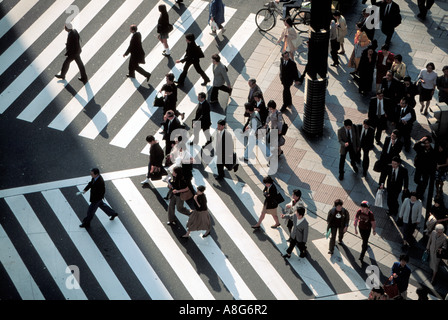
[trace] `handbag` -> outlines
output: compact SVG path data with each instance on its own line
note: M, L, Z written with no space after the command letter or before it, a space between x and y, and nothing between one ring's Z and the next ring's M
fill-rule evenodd
M163 175L167 175L167 174L166 170L162 167L156 167L152 173L150 173L150 177L149 178L153 181L161 180Z
M378 189L375 198L375 206L379 207L383 207L384 201L384 189Z
M164 107L165 103L164 102L164 97L161 95L157 94L154 100L153 105L156 107Z
M373 170L373 171L378 172L382 172L383 166L383 162L382 160L378 160L374 163Z
M180 195L180 199L184 201L186 201L192 198L193 196L193 194L191 190L189 188L188 191L184 192L183 191Z
M384 283L383 288L389 299L393 299L399 295L398 286L396 283L388 284L389 280L388 280Z
M429 254L428 250L425 250L422 256L422 262L427 262L428 260Z
M275 201L279 204L285 201L285 200L281 194L280 193L277 193L276 197L275 195Z
M396 225L400 227L403 226L403 218L401 217L399 217L396 222Z
M438 257L436 258L444 259L448 259L448 250L444 248L440 249L442 250L437 250L436 256Z
M174 27L172 24L168 24L167 29L167 33L171 33L169 32L173 31Z

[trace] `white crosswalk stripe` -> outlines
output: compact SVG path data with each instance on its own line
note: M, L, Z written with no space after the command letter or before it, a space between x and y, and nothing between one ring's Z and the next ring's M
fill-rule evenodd
M16 4L0 21L0 38L4 36L16 23L22 19L25 14L39 1L37 0L29 0L27 1L21 1Z

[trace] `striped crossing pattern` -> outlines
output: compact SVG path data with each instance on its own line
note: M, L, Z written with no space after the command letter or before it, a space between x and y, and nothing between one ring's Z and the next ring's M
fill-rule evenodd
M366 275L358 272L344 254L338 251L335 263L325 252L326 239L311 240L308 247L313 257L301 258L294 252L288 263L280 256L288 246L285 228L272 229L263 223L265 240L262 244L249 225L257 221L263 204L260 195L247 184L226 178L224 182L227 195L209 178L216 169L213 164L204 170L194 169L193 185L205 185L210 211L214 224L211 236L202 239L201 233L193 232L188 243L178 235L185 232L188 217L177 213L180 225L174 228L166 224L166 184L160 181L152 182L149 189L141 187L139 181L146 173L147 167L103 173L107 189L106 200L121 214L112 222L99 209L89 231L78 227L87 210L89 195L75 196L89 182L89 177L80 177L15 188L0 190L0 278L13 287L11 298L30 300L59 299L79 300L94 299L126 300L133 299L152 299L157 300L190 299L208 300L219 299L253 300L258 299L324 299L365 298L369 291L365 283ZM33 123L45 118L44 129L62 131L70 128L83 139L95 140L125 109L127 115L124 123L106 143L124 149L131 145L158 112L151 104L165 80L147 88L146 80L139 75L134 80L124 80L110 95L104 96L111 79L119 77L128 60L121 57L129 44L130 35L123 36L116 31L128 28L127 22L136 17L143 42L154 36L159 14L158 5L163 3L167 6L174 28L169 40L171 47L184 47L183 34L199 24L196 42L205 50L215 47L215 37L209 34L210 27L203 23L208 15L208 1L194 0L177 16L170 1L159 1L149 9L145 9L147 2L140 0L113 1L95 0L83 5L73 23L80 33L97 21L101 21L89 37L83 38L81 56L86 65L92 65L93 74L88 68L89 81L74 93L71 81L79 74L76 66L72 65L64 81L56 81L47 71L61 66L66 33L61 27L68 15L66 9L78 3L73 0L42 1L28 0L18 2L0 19L0 38L6 35L35 9L43 13L0 54L0 78L22 63L21 72L8 81L0 81L0 114L15 114L18 120ZM256 31L255 16L251 14L233 24L237 8L226 7L227 40L219 51L225 66L232 63ZM178 103L178 110L189 118L195 110L198 92L206 90L198 79ZM147 51L145 69L153 73L162 68L164 59L159 42ZM37 53L30 49L47 33L53 35L41 52ZM105 101L86 122L85 115L98 98ZM211 59L203 59L202 64L207 75L212 78ZM325 273L330 269L343 285L337 287ZM230 199L238 199L245 214L244 219ZM170 70L178 78L183 66L174 64ZM278 253L275 257L264 252L265 246L271 246ZM109 18L101 17L109 6L115 6ZM213 124L224 115L217 112L211 112ZM136 147L144 154L149 154L147 143ZM38 81L40 88L38 92L30 90ZM98 66L97 58L101 51L104 58ZM142 97L135 98L139 91L148 92ZM73 267L79 268L79 279L75 275ZM138 19L138 10L147 11ZM105 48L111 53L104 57ZM153 132L162 143L160 134Z

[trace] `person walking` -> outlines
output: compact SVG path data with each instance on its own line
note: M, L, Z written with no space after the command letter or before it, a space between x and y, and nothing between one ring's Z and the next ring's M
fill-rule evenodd
M398 218L403 220L403 249L407 249L407 248L416 244L416 240L413 236L414 231L417 229L422 219L422 202L417 197L417 193L414 191L412 191L409 198L404 199L399 211L399 215Z
M409 255L403 254L399 256L399 261L395 262L392 266L391 271L391 275L388 280L393 282L397 284L399 294L402 299L407 299L407 291L409 283L410 276L411 274L411 270L407 264L409 261ZM393 296L389 298L394 298Z
M388 165L390 165L394 157L399 157L403 147L403 142L401 142L399 132L397 129L394 129L390 136L386 137L381 152L379 160L380 164L379 173L386 169Z
M219 90L226 92L231 96L232 91L232 87L227 72L227 67L222 64L220 60L222 60L218 54L213 54L211 58L212 58L213 72L214 77L213 80L213 84L210 96L210 103L214 103L218 102L218 96Z
M370 125L369 119L365 119L361 125L358 125L358 131L360 135L360 146L357 159L357 163L361 162L361 150L363 154L362 161L363 177L367 177L367 174L370 162L369 155L370 150L372 150L374 146L374 129Z
M412 81L410 76L405 76L403 79L403 97L407 98L408 104L411 108L415 109L416 103L415 96L418 95L418 90L417 85L413 82ZM439 98L440 96L440 91L439 93Z
M399 103L400 103L400 110L395 121L396 127L399 131L403 139L403 144L406 151L410 151L411 141L411 134L413 125L416 120L416 114L414 109L409 106L406 98L402 98Z
M417 185L416 193L419 199L422 199L431 176L435 174L437 167L438 154L431 145L432 139L430 135L422 137L418 142L416 142L413 148L416 153L414 160L415 171L414 176L414 181Z
M375 137L376 144L380 144L382 134L383 130L387 130L387 123L388 119L393 120L393 114L392 110L391 102L389 98L385 98L383 93L381 90L376 92L376 97L371 98L369 103L368 118L371 124L376 130Z
M418 12L417 17L421 19L421 20L425 20L427 15L427 13L431 8L435 1L436 0L417 0L417 4L419 9L419 14Z
M55 75L56 78L64 80L68 71L71 62L75 61L79 69L80 73L80 77L77 78L84 83L86 83L88 79L86 72L85 67L81 59L80 55L82 51L80 43L80 38L79 34L76 29L74 29L71 23L66 23L64 28L68 33L66 45L66 52L65 54L66 58L63 63L60 74Z
M294 215L296 212L298 207L305 207L305 203L304 202L301 198L302 197L302 193L300 189L294 189L291 198L292 198L290 203L285 206L285 214L288 215ZM287 223L287 227L290 234L291 235L291 232L294 225L292 220L288 218ZM290 241L291 237L290 235L290 237L288 241Z
M261 224L264 219L266 214L271 214L275 222L276 223L270 227L274 229L280 226L277 211L278 206L277 197L278 192L273 180L270 176L263 177L263 183L265 186L263 190L263 194L265 198L263 208L261 212L258 222L254 225L252 225L252 228L257 229L261 228Z
M164 154L163 150L153 135L148 135L146 138L147 143L150 145L149 154L148 172L146 176L146 179L141 182L141 184L148 184L150 181L151 175L155 174L162 171L163 173L163 166Z
M395 215L398 213L399 205L399 196L402 191L408 192L408 188L409 180L408 171L405 167L401 165L401 159L398 155L392 158L391 165L387 165L385 169L381 173L379 183L379 188L381 189L385 188L385 184L386 182L387 197L387 201L388 209L387 214L391 215Z
M406 75L406 65L402 60L402 55L400 54L398 54L394 56L394 61L391 67L391 71L393 72L394 79L395 78L400 81L403 80Z
M281 217L282 218L292 222L293 227L290 238L290 244L286 251L286 254L283 255L284 258L290 258L292 252L296 245L299 249L300 252L299 257L302 258L306 257L307 252L307 248L306 243L308 238L309 224L305 217L305 211L306 211L304 207L297 207L294 214L282 214Z
M215 140L215 145L214 149L217 157L216 163L218 175L215 178L219 180L224 178L224 166L229 170L234 170L235 173L238 169L239 165L236 161L236 155L234 152L234 145L233 138L230 132L226 128L226 122L223 118L217 122L217 129L214 134L215 135L214 142Z
M343 55L345 54L344 41L344 40L348 33L348 30L346 20L339 10L335 10L334 14L333 12L333 17L334 17L336 21L336 25L338 29L338 43L339 41L341 51L337 54Z
M441 76L437 77L436 84L438 91L439 102L443 104L443 102L448 104L448 65L445 65L442 69L443 74Z
M434 283L439 267L439 265L442 259L438 255L442 254L442 250L448 250L448 241L447 237L444 233L445 227L441 224L436 224L435 228L430 234L426 248L429 254L429 266L433 272L432 276L431 283Z
M109 205L105 204L103 200L105 195L105 185L103 177L101 176L98 168L93 168L89 171L92 178L86 187L81 191L76 194L85 194L90 189L90 204L88 208L87 215L83 220L81 225L78 227L85 228L89 228L96 211L99 208L105 212L110 218L110 220L114 220L118 215Z
M185 35L185 37L187 43L187 47L185 55L183 59L176 60L176 63L185 63L183 70L178 79L177 84L179 86L183 86L186 77L189 69L192 64L196 71L200 74L204 81L201 85L206 86L208 82L210 82L209 78L203 70L200 65L200 59L204 58L204 54L202 50L195 42L195 37L193 33L189 33Z
M356 125L355 127L350 119L345 119L343 127L339 128L337 135L340 146L339 174L339 180L344 180L344 169L346 157L347 153L349 153L351 164L353 169L355 173L358 173L358 168L356 163L357 155L359 151L360 143L359 139L359 135Z
M211 221L210 216L207 205L207 199L205 193L205 186L201 185L197 187L197 191L193 198L194 200L195 208L192 210L190 210L190 215L186 226L188 231L181 237L187 238L190 236L190 232L193 231L205 230L206 231L202 236L203 238L207 237L210 233L211 229Z
M336 236L338 236L338 243L341 244L343 243L343 237L348 228L350 220L350 216L348 211L343 207L343 201L340 199L336 199L334 202L334 208L330 209L327 215L327 232L330 231L329 254L333 255L336 240Z
M254 151L255 147L258 143L258 129L262 128L261 118L259 114L255 109L253 105L247 102L245 104L245 109L249 116L247 121L243 128L244 138L244 161L247 162L249 161L249 151L251 151L251 158L255 156Z
M435 64L431 62L426 65L426 68L422 69L419 74L418 77L420 83L419 86L419 101L421 105L420 113L424 112L424 116L428 114L428 108L434 94L437 78L437 74L435 71Z
M333 61L333 64L330 65L335 67L339 66L339 63L338 51L340 48L340 44L338 36L339 31L337 26L335 20L331 20L330 27L330 49L331 47L330 54Z
M268 103L268 107L269 113L266 119L265 125L263 126L267 129L266 138L266 155L268 158L274 155L275 146L271 148L272 143L271 138L273 130L278 130L277 149L277 156L280 157L283 152L279 142L280 138L280 134L282 130L283 124L284 122L282 114L277 108L276 104L274 100L270 100Z
M222 0L211 0L209 8L209 19L208 24L211 25L212 29L211 35L216 35L217 33L217 29L222 31L222 33L224 33L226 29L222 25L225 21L225 6Z
M391 70L392 66L394 62L395 55L391 52L389 50L389 45L385 44L384 44L378 52L377 54L376 67L376 90L379 91L381 87L381 83L383 79L386 75L387 71Z
M379 11L380 15L379 18L381 22L381 30L386 37L385 44L391 45L391 40L395 31L395 28L401 24L402 20L400 12L400 6L392 0L384 0L378 3ZM372 0L372 5L377 5L376 0Z
M165 3L158 6L160 7L159 8L160 15L159 17L157 27L158 38L159 40L162 44L164 48L162 55L166 56L167 57L171 55L170 49L168 44L169 32L173 30L173 26L169 23L169 17Z
M280 110L282 112L286 111L287 107L292 107L292 97L290 89L294 82L297 86L299 82L299 73L296 62L290 58L290 53L286 51L282 54L282 58L280 60L280 80L283 86L283 104Z
M126 76L129 78L135 78L135 71L140 72L138 73L142 74L146 79L148 83L151 75L151 74L143 69L139 64L145 64L145 53L142 46L142 38L140 32L136 31L138 30L137 25L134 24L130 26L130 31L132 35L129 47L123 55L125 57L130 54L131 55L128 68L129 72Z
M168 186L172 195L171 196L168 208L168 225L176 225L175 216L175 208L180 214L190 215L190 211L184 207L184 201L191 199L193 195L188 185L188 183L183 176L182 167L174 167L172 174L173 178L168 181ZM184 198L183 193L187 194L190 193L191 197Z
M368 241L371 233L376 236L376 223L373 212L370 209L370 205L368 201L362 201L360 207L355 216L354 223L355 234L357 235L359 230L360 235L362 239L362 247L359 259L361 261L363 261L366 252L368 248Z
M289 52L292 57L292 60L294 60L294 55L298 47L301 43L301 39L294 28L293 29L293 24L292 19L289 17L283 21L285 26L276 44L280 44L283 40L284 44L283 42L282 52Z
M261 95L261 99L264 100L263 97L262 91L261 89L256 82L256 78L252 78L248 80L248 85L250 89L249 90L247 103L248 102L252 104L255 104L256 102L254 98L254 94L258 91Z
M358 68L359 82L358 84L359 88L359 92L364 95L368 95L372 92L372 87L375 67L377 58L377 54L372 45L371 45L362 53Z
M200 130L202 130L207 140L203 148L204 148L213 141L210 132L211 121L210 114L210 103L206 100L206 96L205 92L199 92L198 95L198 103L194 119L192 120L192 124L194 135L194 139L188 144L192 145L195 144L196 146L199 142L199 134Z
M163 136L163 141L164 139L166 143L165 148L165 155L166 155L170 154L172 146L175 142L174 141L175 136L171 134L177 129L183 128L179 120L176 116L174 110L170 110L165 113L164 118L162 124L161 124L163 128L162 132Z

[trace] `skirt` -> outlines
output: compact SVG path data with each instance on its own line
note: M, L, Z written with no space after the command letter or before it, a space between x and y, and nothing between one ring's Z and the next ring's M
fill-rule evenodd
M195 231L204 230L209 231L211 228L211 223L210 216L208 210L202 211L193 210L193 211L189 217L189 219L187 223L187 227L188 231Z
M263 208L263 212L265 212L267 214L273 215L277 215L277 208L268 209L266 208L266 204L264 204Z
M422 88L420 90L420 94L419 101L421 102L425 101L429 101L431 100L433 96L432 89L428 89Z
M163 39L169 39L169 37L168 33L160 33L158 36L158 37L160 40Z

